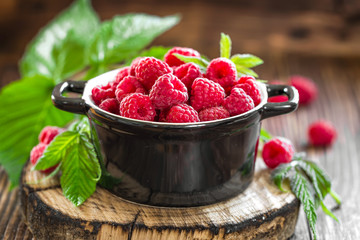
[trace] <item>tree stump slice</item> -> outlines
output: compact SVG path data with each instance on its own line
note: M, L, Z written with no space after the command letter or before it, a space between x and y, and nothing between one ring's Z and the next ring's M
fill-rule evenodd
M271 181L269 170L256 171L253 182L244 192L233 198L216 204L198 207L178 208L155 207L134 203L121 198L100 187L96 191L82 206L76 207L63 196L58 177L40 181L45 175L36 171L30 171L31 166L29 162L24 168L22 177L21 194L21 203L26 223L36 239L167 239L283 239L288 239L294 232L299 210L299 202L293 194L280 192Z

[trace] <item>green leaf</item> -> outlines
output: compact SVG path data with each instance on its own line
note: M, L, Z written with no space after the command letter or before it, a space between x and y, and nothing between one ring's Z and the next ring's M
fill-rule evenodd
M282 164L277 167L272 173L272 178L275 184L281 191L286 192L286 191L282 186L284 179L288 177L288 174L289 172L293 167L291 163L287 164Z
M72 202L76 206L80 205L93 194L96 189L96 185L101 176L101 168L96 156L95 150L87 134L84 133L72 132L75 138L74 143L67 150L66 156L63 159L61 167L62 173L60 181L64 196Z
M201 71L205 72L207 67L209 64L209 62L203 58L196 57L190 56L185 56L180 54L174 53L173 55L175 56L186 63L187 63L191 62L196 64L200 67Z
M304 161L297 161L297 166L298 166L305 172L307 176L311 181L317 196L319 198L320 202L323 200L327 193L326 189L323 189L321 184L319 187L318 180L318 176L312 166L313 165L308 164L308 162Z
M272 135L267 131L263 128L261 128L260 135L261 140L265 142L270 140L272 139Z
M251 54L237 54L231 57L231 61L235 63L235 65L244 66L242 67L251 68L257 66L263 63L263 60L258 57L255 56Z
M319 204L321 204L322 209L324 212L326 214L338 222L339 222L338 218L336 217L330 209L328 209L326 205L325 205L323 201Z
M78 0L70 7L59 15L40 31L33 41L29 44L25 53L20 63L21 76L26 77L37 75L42 75L55 80L55 82L61 81L84 67L86 63L85 53L85 49L91 38L89 35L93 33L98 29L99 23L98 17L91 7L89 0Z
M297 171L295 171L295 175L291 178L290 184L292 191L300 201L301 202L309 224L314 236L314 239L316 239L316 231L315 224L316 226L317 217L314 202L314 200L310 191L310 188L308 180L300 173Z
M232 43L230 38L229 35L227 35L223 33L221 33L220 48L220 57L227 58L229 59L231 55L231 51Z
M135 56L140 51L149 44L158 36L178 23L179 17L175 15L173 16L161 17L144 14L125 14L127 15L116 16L110 21L104 22L96 33L90 45L88 56L92 68L99 68L98 66L106 67L111 64L120 62Z
M236 65L237 72L242 75L249 75L254 77L257 78L258 76L254 71L246 67L240 65Z
M132 61L133 60L137 57L149 57L151 56L161 60L163 60L165 54L171 49L170 47L154 46L148 49L144 50L141 52L136 56L126 61L125 65L130 65Z
M54 86L54 82L46 77L40 76L34 76L13 82L3 88L0 93L0 159L0 163L6 170L11 181L14 185L18 184L22 167L29 157L30 150L38 143L38 135L44 126L63 126L71 120L75 115L61 111L54 107L51 101L51 93Z

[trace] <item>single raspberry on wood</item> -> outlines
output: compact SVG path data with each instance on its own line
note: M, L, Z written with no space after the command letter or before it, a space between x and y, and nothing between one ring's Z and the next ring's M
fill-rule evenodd
M336 139L337 135L337 132L335 128L331 122L323 120L319 120L319 121L314 122L309 126L308 131L308 137L309 143L315 146L329 146L333 144Z
M41 131L39 135L39 140L41 143L48 144L59 134L63 132L64 130L65 129L53 126L45 126Z
M126 76L117 86L115 93L116 98L120 103L122 99L130 94L135 93L141 93L145 95L147 91L146 91L144 87L139 80L139 79L133 76Z
M108 98L114 98L115 96L115 92L110 83L104 86L97 86L92 89L92 98L95 104L98 105L104 100Z
M290 78L290 82L292 86L293 86L298 90L299 94L299 104L309 104L314 101L317 97L318 93L318 90L316 84L310 79L302 76L296 75L295 75Z
M281 137L276 137L265 143L263 147L262 156L265 163L269 168L273 169L275 168L282 163L287 163L291 162L295 152L294 146L292 144L288 139Z
M223 101L225 96L225 92L223 88L217 83L205 78L198 78L196 79L195 79L192 85L190 101L191 101L191 106L197 111L199 111L205 108L207 108L221 105Z
M228 110L221 106L216 106L218 107L213 107L204 109L199 112L199 115L200 121L210 121L230 117L230 112L229 114Z
M150 92L149 96L153 104L156 109L163 109L168 108L176 104L185 103L188 99L188 94L186 86L175 76L172 74L165 74L158 78L158 79L153 86Z
M238 82L234 87L235 88L240 88L244 90L253 100L254 101L254 105L257 106L261 101L261 94L259 86L256 83L256 79L250 76L244 76L246 77L241 77Z
M143 57L145 58L141 59L135 69L135 76L138 77L139 81L142 83L146 90L150 91L151 88L154 84L157 79L161 76L168 73L172 73L172 68L166 63L160 60L153 57Z
M237 72L235 64L230 60L226 58L217 58L212 60L209 64L207 68L206 75L207 78L215 82L220 84L224 89L228 89L232 87L235 83L236 82Z
M129 76L130 72L130 67L124 67L120 69L116 76L114 81L110 82L111 89L112 88L115 92L115 88L116 89L118 84L127 76Z
M254 108L254 102L252 98L248 95L246 93L243 89L239 88L233 88L231 91L230 95L224 99L223 105L229 112L231 117L239 114L244 113Z
M200 57L201 56L200 53L195 50L191 48L179 47L174 47L167 52L164 57L164 61L170 66L179 66L185 63L186 62L184 62L173 55L174 53L186 56Z
M120 107L119 101L115 98L109 98L105 100L100 103L99 108L100 108L111 113L119 115L119 105Z
M150 121L152 121L155 119L156 113L155 109L150 100L149 96L139 93L134 93L124 98L123 98L120 104L120 114L121 116L130 118L135 119Z
M184 64L179 66L180 67L175 68L174 75L178 77L185 85L189 91L190 92L191 91L191 87L194 80L199 77L202 77L202 74L199 67L196 64L192 63L188 63Z
M177 123L178 123L199 122L200 120L198 114L198 112L192 107L186 104L177 104L170 108L170 109L167 113L166 118L166 122Z
M36 165L37 162L40 157L42 156L46 149L48 145L44 143L40 142L38 145L34 146L30 153L30 163L31 161L32 165ZM48 174L52 172L57 168L58 164L54 166L46 169L45 170L41 170L41 172Z

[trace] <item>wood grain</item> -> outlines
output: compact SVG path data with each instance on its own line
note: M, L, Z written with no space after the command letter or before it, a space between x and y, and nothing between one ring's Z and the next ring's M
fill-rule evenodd
M93 195L80 207L74 207L63 195L58 183L53 180L50 184L37 183L40 178L45 176L38 172L30 172L30 164L24 169L21 190L21 199L26 222L37 239L56 239L60 238L73 239L196 239L261 239L265 238L274 239L286 239L293 234L298 214L299 201L290 193L284 193L278 190L271 181L268 170L257 171L253 182L245 192L232 199L208 206L184 208L175 208L155 207L133 203L122 199L99 187Z

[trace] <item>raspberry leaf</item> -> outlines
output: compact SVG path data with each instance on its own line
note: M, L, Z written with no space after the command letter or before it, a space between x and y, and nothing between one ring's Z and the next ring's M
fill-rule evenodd
M73 119L74 115L61 111L54 107L51 101L51 93L55 83L50 79L42 76L29 77L13 82L1 89L0 96L0 151L0 163L6 170L12 184L17 186L21 173L22 167L29 157L32 147L36 145L38 141L38 135L44 126L63 126Z
M202 72L206 72L206 69L209 64L209 63L206 59L197 57L189 56L185 56L180 54L174 53L173 55L175 56L186 63L192 62L193 63L197 64Z
M23 77L33 76L39 74L55 80L55 82L59 82L85 67L86 63L85 50L89 42L89 33L95 32L99 26L99 20L92 8L89 0L78 0L70 7L65 11L59 15L44 28L39 33L35 39L29 44L25 53L20 63L20 69Z
M143 48L149 44L158 36L178 23L179 17L175 15L165 17L161 17L144 14L125 14L127 15L116 16L111 20L103 23L92 39L87 54L90 62L91 68L86 78L90 78L107 70L111 64L125 61L136 56Z
M286 191L282 186L284 180L287 176L289 172L292 168L292 165L290 164L282 164L272 172L272 178L275 184L281 191L286 192Z
M231 61L232 61L237 65L244 66L242 67L250 68L255 67L262 64L263 62L263 60L258 57L255 56L251 54L237 54L231 57Z
M220 57L227 58L229 59L231 55L231 51L232 43L230 38L229 35L227 35L223 33L221 33L220 48Z
M237 72L242 75L249 75L257 78L259 76L254 71L250 69L240 65L236 65Z

